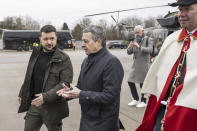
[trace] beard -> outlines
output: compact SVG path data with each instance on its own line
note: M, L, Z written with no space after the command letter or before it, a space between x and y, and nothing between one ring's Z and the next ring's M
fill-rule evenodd
M49 52L54 50L54 46L52 44L48 44L44 46L43 47L44 51Z

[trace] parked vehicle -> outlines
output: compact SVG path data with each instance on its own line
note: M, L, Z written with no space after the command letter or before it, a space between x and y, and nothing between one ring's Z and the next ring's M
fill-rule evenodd
M22 50L27 51L33 48L33 43L39 43L39 41L40 31L38 30L5 30L7 31L3 31L2 37L3 43L3 49L13 50L22 51ZM61 49L72 48L72 43L67 42L70 40L71 42L72 37L71 33L69 31L65 31L65 30L63 31L57 31L57 38L58 36L57 43L59 48Z
M126 42L123 41L111 41L107 43L107 47L110 49L118 48L122 49L126 49L128 45L124 43Z
M0 38L0 49L2 49L3 48L2 41Z

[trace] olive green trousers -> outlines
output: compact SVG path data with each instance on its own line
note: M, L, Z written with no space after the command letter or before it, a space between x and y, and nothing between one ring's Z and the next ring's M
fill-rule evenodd
M27 112L25 118L25 124L24 131L39 131L41 127L43 124L47 127L48 131L62 131L62 119L58 120L52 120L48 118L50 118L49 115L51 115L47 113L47 111L42 109L42 107L36 107L31 105L31 106Z

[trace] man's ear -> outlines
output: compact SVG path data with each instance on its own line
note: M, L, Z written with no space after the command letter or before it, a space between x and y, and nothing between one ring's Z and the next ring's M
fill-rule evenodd
M97 41L100 45L101 44L102 47L102 39L100 39L99 37Z

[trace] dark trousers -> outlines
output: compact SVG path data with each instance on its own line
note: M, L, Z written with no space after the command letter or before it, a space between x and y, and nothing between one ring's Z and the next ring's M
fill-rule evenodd
M128 84L130 88L132 96L134 100L139 101L139 98L138 93L136 88L135 83L131 82L128 82ZM146 104L146 97L145 99L144 94L141 94L141 102L145 102ZM140 83L140 88L142 88L143 84L144 83Z
M49 131L62 131L62 120L60 119L61 120L51 121L50 118L49 120L47 115L51 115L46 113L48 112L45 111L40 107L31 106L26 114L25 119L25 126L24 131L39 131L42 125L45 124L48 130Z
M157 114L157 116L156 121L154 126L153 131L160 131L161 130L161 126L162 126L161 122L164 116L166 107L163 105L162 104Z

